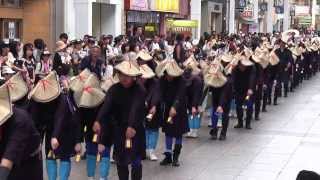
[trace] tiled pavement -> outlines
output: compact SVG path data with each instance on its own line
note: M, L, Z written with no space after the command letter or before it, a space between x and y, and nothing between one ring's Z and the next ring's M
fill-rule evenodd
M274 106L268 107L268 113L263 113L261 117L261 121L253 123L253 130L236 130L232 128L236 121L231 121L227 140L223 142L209 140L208 132L210 130L204 125L201 130L199 139L185 139L183 147L181 161L181 167L176 168L170 167L160 167L158 162L144 161L143 180L265 180L271 180L275 179L284 180L294 180L298 172L303 169L314 170L320 172L320 109L320 75L309 81L305 81L302 88L297 89L295 93L289 95L287 99L281 98L278 106ZM86 180L85 161L77 164L73 164L71 177L70 180ZM159 140L158 156L162 158L161 153L163 149L163 137ZM113 180L117 179L115 169L113 165L109 178Z

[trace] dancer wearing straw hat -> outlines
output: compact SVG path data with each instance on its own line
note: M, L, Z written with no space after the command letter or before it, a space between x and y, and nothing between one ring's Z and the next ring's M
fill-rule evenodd
M75 146L79 144L79 126L75 106L71 98L66 94L62 94L59 82L58 77L55 71L53 71L48 75L39 81L29 94L29 98L31 99L30 106L32 117L36 124L38 130L40 133L42 139L45 134L45 145L46 163L48 179L53 180L57 179L57 172L58 167L57 163L57 159L60 159L59 174L60 179L67 180L70 174L71 166L70 159L74 153Z
M212 100L211 98L212 106L212 115L211 113L212 128L210 131L211 139L216 140L218 137L218 127L217 125L218 123L220 117L222 121L222 129L220 133L219 140L225 140L226 138L229 121L229 116L230 106L232 98L232 80L231 72L232 74L232 69L228 70L230 74L227 74L227 69L225 72L225 67L233 61L233 57L229 55L223 54L221 58L221 65L220 62L216 61L210 65L209 69L204 75L204 81L207 86L209 86L209 89L212 93Z
M201 119L200 112L200 108L203 89L204 88L203 79L201 72L202 71L198 68L199 64L195 59L193 55L191 55L191 57L183 63L184 67L185 67L185 71L183 75L186 81L187 91L186 90L187 95L188 115L189 115L188 119L190 131L187 135L187 137L192 138L197 138L198 136L198 131L200 128Z
M264 73L262 64L261 64L265 55L264 56L263 50L259 47L258 46L255 50L253 56L252 54L252 59L255 64L256 74L254 92L254 101L255 109L254 107L255 115L255 119L256 121L260 120L260 117L259 117L261 109L261 105L263 89L264 79Z
M31 118L27 112L12 105L10 99L9 90L6 84L0 87L0 157L0 180L19 180L24 179L41 180L43 179L42 164L41 156L40 139L39 133L37 131Z
M72 91L75 102L79 110L81 125L82 136L81 141L85 140L86 146L86 150L87 172L88 179L94 179L95 175L96 167L96 162L98 161L100 172L99 170L100 179L103 180L108 178L110 166L110 151L112 144L112 139L109 137L112 133L112 126L105 127L109 130L105 132L103 136L108 137L104 139L104 145L101 141L102 137L95 134L92 129L93 124L95 120L103 102L105 95L103 91L100 87L100 83L96 75L92 73L87 69L86 69L77 76L70 81L70 88ZM106 93L108 90L108 88L104 86L106 89ZM113 84L108 84L111 86ZM78 153L80 154L80 150Z
M110 122L114 129L113 135L103 135L100 142L104 145L106 145L106 139L111 137L114 142L115 161L117 166L119 180L129 180L129 172L128 165L131 165L131 180L138 180L142 179L142 167L141 160L145 155L145 130L143 124L143 120L145 117L145 97L146 93L143 87L136 82L136 78L141 75L139 68L130 60L126 60L116 66L115 69L119 78L119 83L114 84L108 91L103 104L97 116L97 120L94 124L93 128L95 132L100 135L104 134L110 130L106 128Z
M284 93L284 97L287 97L288 95L289 87L290 73L291 67L292 69L293 60L291 51L286 47L286 43L288 42L288 38L286 34L282 33L282 38L280 42L280 48L276 49L275 52L275 53L278 57L280 61L279 70L279 85L277 89L277 93L281 95L282 89L282 85L283 83Z
M252 104L253 98L253 94L256 70L254 64L250 59L251 59L252 53L251 49L245 47L240 58L240 60L238 66L234 69L233 80L235 92L235 96L237 113L238 123L234 128L243 128L243 115L245 110L246 112L246 119L245 128L250 130L251 129L251 124L253 109L253 102Z
M160 165L164 166L169 165L175 166L179 166L179 157L181 152L182 146L182 136L189 131L187 119L186 94L186 83L184 78L182 77L183 71L173 59L168 59L157 66L156 72L160 80L160 85L161 95L162 99L161 104L163 114L162 121L162 129L165 134L165 158L161 161ZM172 154L173 139L175 139L175 144L174 149Z
M140 71L142 75L139 77L139 81L143 86L146 90L147 94L145 101L145 105L146 111L145 115L146 139L146 144L147 158L151 160L152 161L157 161L158 159L155 153L155 148L156 150L159 135L159 131L161 115L160 106L160 87L159 80L154 76L156 76L152 69L148 67L149 66L145 64L140 66Z

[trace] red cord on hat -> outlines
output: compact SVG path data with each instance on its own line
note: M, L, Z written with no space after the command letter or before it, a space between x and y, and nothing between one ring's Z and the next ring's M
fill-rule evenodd
M88 87L84 87L83 90L84 92L91 93L93 88L90 86L86 86Z

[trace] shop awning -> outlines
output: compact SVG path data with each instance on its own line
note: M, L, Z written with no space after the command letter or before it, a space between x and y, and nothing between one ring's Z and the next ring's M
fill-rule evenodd
M248 24L255 24L257 23L253 20L247 19L240 17L239 19L239 23Z
M182 27L197 28L198 26L198 21L196 20L167 20L168 25L172 27Z

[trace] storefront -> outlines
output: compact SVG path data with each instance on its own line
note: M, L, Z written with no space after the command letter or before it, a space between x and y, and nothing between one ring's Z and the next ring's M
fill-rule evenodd
M126 27L127 34L133 35L137 27L142 27L144 31L145 36L150 37L155 34L164 34L167 32L166 21L170 19L171 20L182 20L189 19L190 13L190 5L189 0L125 0Z
M197 20L179 20L167 19L165 25L166 23L166 30L167 34L170 33L180 33L184 34L185 37L190 36L194 36L192 37L196 39L200 37L196 37L199 24Z
M293 27L295 28L303 31L308 29L312 24L312 17L310 13L310 7L308 6L299 5L295 5L294 8L294 18L292 18L293 22Z
M160 30L160 14L156 12L138 11L127 11L126 14L126 25L127 33L133 35L133 34L137 27L141 27L144 29L144 33L146 37L150 37L155 34L159 34Z

